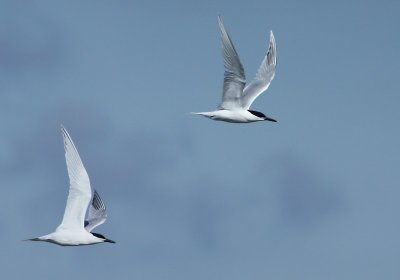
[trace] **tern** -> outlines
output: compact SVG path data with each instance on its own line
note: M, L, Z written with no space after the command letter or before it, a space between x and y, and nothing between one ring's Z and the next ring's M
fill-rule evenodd
M250 110L250 106L256 98L268 88L275 75L275 70L277 62L276 53L277 55L275 38L272 31L270 31L270 39L268 52L261 64L253 81L247 85L244 70L234 46L224 26L222 19L218 15L218 20L222 45L222 50L224 61L224 66L225 70L224 75L223 92L222 101L216 111L204 112L191 113L211 118L209 119L235 123L246 123L260 121L271 121L276 122L276 120L269 117L258 111Z
M66 129L62 126L61 128L63 136L66 162L67 166L70 184L68 197L63 219L61 223L54 232L40 237L29 239L31 241L43 241L57 244L63 246L69 246L88 245L106 242L115 243L115 241L108 239L100 234L90 232L97 226L105 222L107 217L105 205L98 193L94 191L93 198L91 189L89 177L82 162L78 152L71 138ZM88 211L87 219L85 221L85 215Z

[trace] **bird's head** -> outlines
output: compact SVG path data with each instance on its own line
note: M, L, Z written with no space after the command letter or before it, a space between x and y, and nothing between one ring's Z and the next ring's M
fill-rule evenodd
M116 242L107 238L103 235L98 233L92 233L92 235L98 238L103 239L103 242L113 243L117 243Z
M267 121L278 122L275 119L271 118L260 112L252 110L248 110L251 114L264 120Z

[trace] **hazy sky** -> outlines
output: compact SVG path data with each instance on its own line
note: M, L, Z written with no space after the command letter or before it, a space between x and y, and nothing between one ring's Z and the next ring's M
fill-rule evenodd
M0 1L0 225L0 279L130 279L151 280L224 279L235 280L400 279L400 148L400 88L399 83L400 1L121 1L11 1ZM276 75L269 89L254 102L253 108L277 119L279 123L228 124L190 115L191 111L213 110L221 100L223 69L217 21L217 14L221 16L245 67L248 81L252 79L268 48L269 30L273 29L277 43L278 62ZM91 179L92 186L98 190L108 207L108 221L95 230L118 243L78 247L62 247L46 243L20 241L52 232L61 222L68 190L68 181L60 125L67 128L75 142Z

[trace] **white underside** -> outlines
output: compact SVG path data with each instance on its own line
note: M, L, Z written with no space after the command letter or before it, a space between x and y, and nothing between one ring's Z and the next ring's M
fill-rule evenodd
M43 236L39 237L37 240L50 242L55 243L59 245L66 246L71 246L86 245L100 243L104 242L104 240L95 236L83 229L78 231L64 230L58 230L50 234Z
M194 114L201 115L209 118L215 120L228 122L235 123L247 123L251 122L264 121L264 119L256 116L252 114L246 110L242 109L238 109L230 110L222 109L224 110L218 110L209 112L205 112L191 113Z

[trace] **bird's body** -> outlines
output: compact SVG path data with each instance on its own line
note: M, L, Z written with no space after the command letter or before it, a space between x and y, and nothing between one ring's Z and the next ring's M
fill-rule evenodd
M247 86L244 70L234 46L226 30L220 17L218 17L220 31L221 37L225 71L224 74L224 80L222 101L216 111L192 113L193 114L202 115L211 119L216 120L234 123L245 123L261 121L276 121L260 112L252 110L250 110L250 106L256 98L268 88L275 75L276 60L276 42L272 30L270 33L270 40L268 53L263 60L254 79Z
M71 246L86 245L90 245L98 243L103 243L104 239L96 237L91 233L84 229L80 230L58 229L54 232L37 238L29 239L32 241L43 241L52 243L63 246Z
M54 232L40 237L29 239L31 241L43 241L65 246L72 246L96 244L105 242L116 243L106 238L102 234L91 233L91 230L105 221L107 216L106 213L105 205L101 198L95 190L92 197L92 193L89 178L73 142L67 131L62 126L62 131L64 140L65 154L70 184L69 193L63 219L61 223ZM89 207L88 218L86 221L85 216Z
M239 109L223 109L207 112L198 112L193 114L201 115L209 118L213 120L229 122L234 123L246 123L253 122L262 121L266 120L266 116L260 112L238 108ZM276 121L272 119L268 120Z

